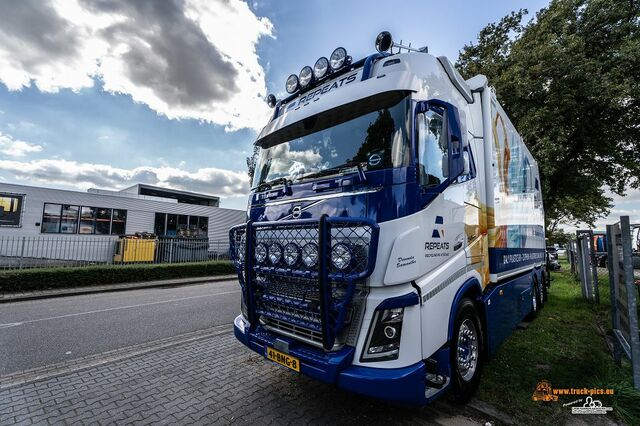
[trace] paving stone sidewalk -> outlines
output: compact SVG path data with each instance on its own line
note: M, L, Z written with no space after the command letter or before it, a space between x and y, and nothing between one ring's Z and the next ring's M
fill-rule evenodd
M488 419L479 418L476 413L469 414L462 408L440 403L424 409L398 407L344 392L332 386L311 380L269 362L242 346L230 332L223 334L34 382L20 385L0 391L0 425L31 424L304 424L420 424L469 425L484 424Z

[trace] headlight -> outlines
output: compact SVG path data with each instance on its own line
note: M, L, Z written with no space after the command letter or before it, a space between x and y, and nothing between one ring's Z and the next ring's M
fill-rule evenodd
M347 54L346 49L341 47L337 47L332 53L329 60L331 68L335 71L344 66L347 60Z
M342 243L338 243L333 246L331 253L331 260L333 264L337 269L342 270L348 267L351 262L352 258L351 251L346 245Z
M268 105L270 108L274 108L277 103L277 100L274 94L269 94L266 99L266 101Z
M295 92L298 88L299 83L298 78L295 74L292 74L287 78L286 83L286 91L291 94Z
M394 308L381 311L376 311L367 342L365 346L366 350L362 358L371 361L380 361L397 359L399 354L404 308Z
M264 243L260 243L256 246L255 251L255 258L258 263L262 263L266 260L267 254L267 248L265 244Z
M318 254L319 252L317 244L313 243L307 243L302 249L302 258L303 262L306 266L310 268L316 265L318 261Z
M299 256L299 250L298 246L294 243L288 243L284 249L284 258L285 262L288 266L292 266L296 264L298 260Z
M306 66L300 71L299 78L299 83L302 88L303 88L307 87L310 83L313 77L313 71L310 66Z
M316 79L320 79L327 75L327 74L329 70L329 62L327 58L323 57L320 57L316 62L313 69L313 72Z
M274 265L279 263L282 257L282 249L281 245L277 243L273 243L269 248L269 258L272 264L274 264Z

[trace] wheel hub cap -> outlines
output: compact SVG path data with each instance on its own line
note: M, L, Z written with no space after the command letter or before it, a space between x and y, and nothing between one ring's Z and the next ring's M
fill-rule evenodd
M463 380L470 381L474 375L478 364L478 335L476 327L472 320L466 319L461 325L458 333L457 352L457 364L458 370Z

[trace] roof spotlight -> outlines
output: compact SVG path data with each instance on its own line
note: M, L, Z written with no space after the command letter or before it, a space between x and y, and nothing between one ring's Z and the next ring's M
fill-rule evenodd
M291 94L295 92L298 88L299 85L298 76L294 74L292 74L287 78L286 83L286 91Z
M376 36L375 46L377 51L381 53L388 51L393 54L393 48L397 48L398 52L395 53L401 53L403 49L409 51L415 52L428 53L428 47L426 46L419 48L412 48L410 43L408 46L398 43L394 42L391 35L388 31L383 31Z
M304 88L308 86L312 80L313 78L313 71L311 67L309 66L304 66L300 72L299 77L299 82L301 87Z
M375 46L377 51L381 53L389 50L393 46L393 42L391 34L387 31L383 31L376 36Z
M346 49L342 47L337 47L332 53L329 60L331 67L334 71L344 66L348 62L348 58Z
M268 105L270 108L274 108L277 102L275 95L271 94L269 94L266 99L266 101Z
M329 70L329 62L327 58L325 57L320 57L316 62L313 69L314 75L316 79L320 79L327 75Z

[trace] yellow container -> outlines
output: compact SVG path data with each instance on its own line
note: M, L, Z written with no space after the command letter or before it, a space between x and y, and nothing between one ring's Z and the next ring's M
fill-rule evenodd
M114 256L114 262L118 263L147 262L153 262L155 258L157 239L141 239L126 237L124 237L117 242L116 253Z

